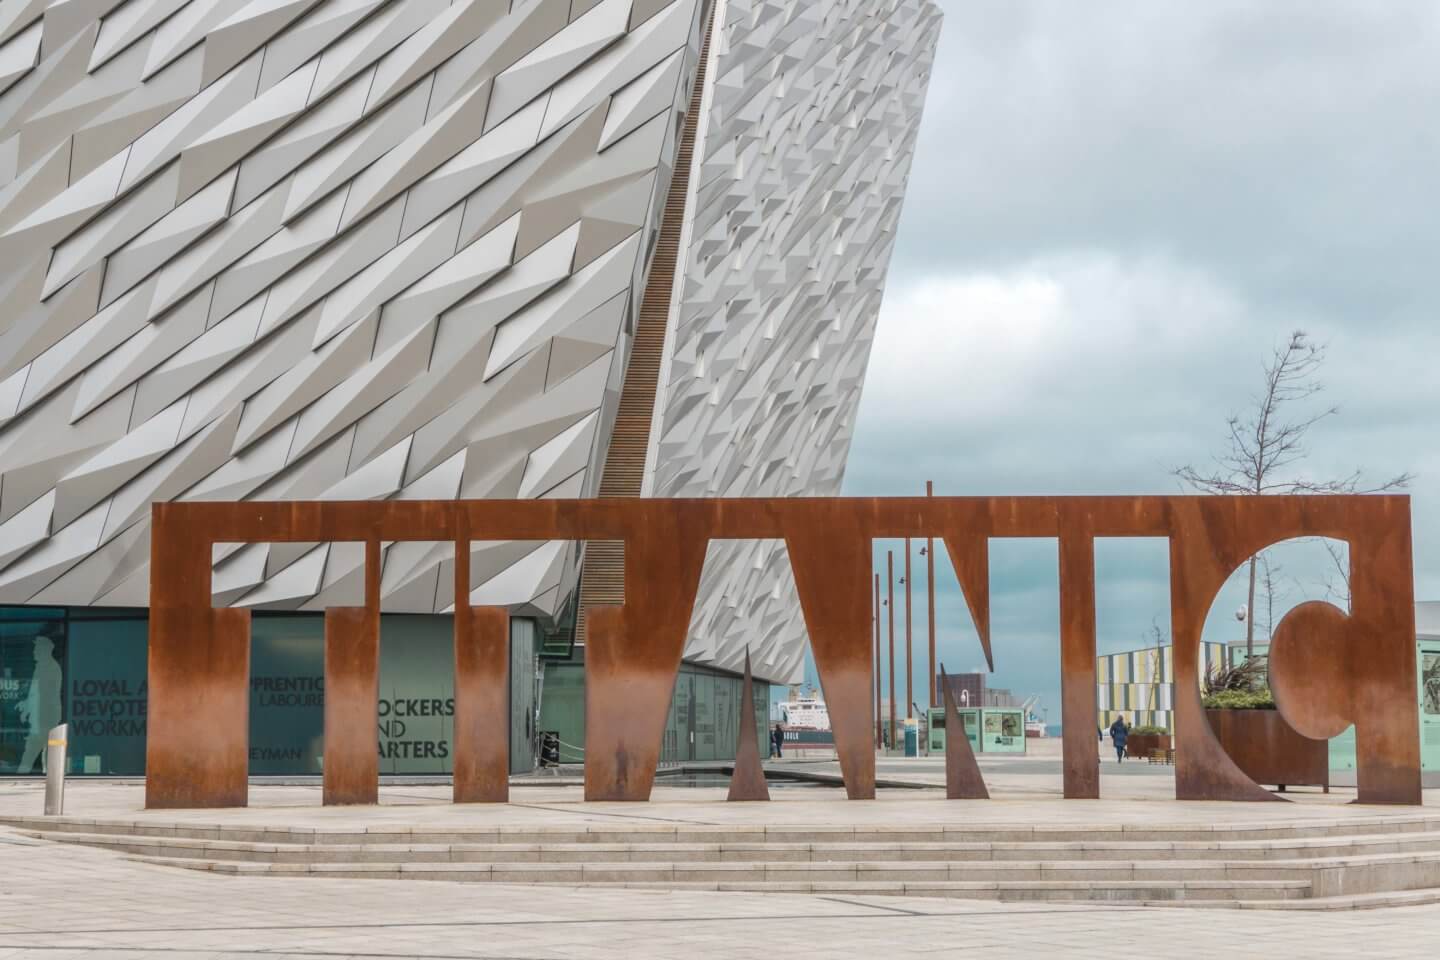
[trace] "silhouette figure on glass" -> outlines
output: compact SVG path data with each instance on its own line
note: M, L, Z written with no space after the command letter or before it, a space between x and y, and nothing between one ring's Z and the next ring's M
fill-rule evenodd
M48 731L61 722L62 675L60 666L55 656L55 642L50 636L40 635L34 638L34 669L25 701L19 707L19 717L22 724L28 725L29 730L17 773L32 773L36 763L40 762L43 773Z

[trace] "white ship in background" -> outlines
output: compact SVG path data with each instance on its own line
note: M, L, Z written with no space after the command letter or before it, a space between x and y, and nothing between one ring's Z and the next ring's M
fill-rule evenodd
M1046 721L1041 714L1039 706L1040 700L1039 696L1032 696L1025 701L1022 706L1025 719L1025 737L1030 738L1042 738L1048 736Z
M803 729L827 731L831 730L828 709L823 699L811 696L797 698L778 704L782 723L789 729Z
M778 721L788 730L806 730L831 731L831 724L827 706L821 697L813 693L802 695L792 692L792 699L773 704L772 722ZM1025 736L1032 738L1048 736L1045 719L1039 707L1040 697L1031 696L1021 706L1024 717Z

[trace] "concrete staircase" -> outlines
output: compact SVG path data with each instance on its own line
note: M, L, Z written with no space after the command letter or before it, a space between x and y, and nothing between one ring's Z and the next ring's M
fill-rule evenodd
M0 823L35 839L98 847L159 864L237 876L301 876L668 889L699 889L852 895L884 895L1286 909L1347 909L1440 902L1440 820L1417 815L1357 819L1205 827L1152 825L1049 828L1019 825L847 827L793 826L597 824L535 828L371 828L363 832L299 828L42 818L0 818Z

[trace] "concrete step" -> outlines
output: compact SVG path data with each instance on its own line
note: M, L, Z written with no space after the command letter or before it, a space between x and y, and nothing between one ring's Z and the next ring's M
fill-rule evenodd
M712 844L776 843L805 844L1045 843L1090 845L1100 843L1208 844L1403 836L1408 843L1418 833L1440 838L1440 815L1407 814L1390 816L1251 824L1177 825L1155 824L1043 826L1021 824L820 826L808 825L593 824L537 827L373 827L362 831L251 825L200 824L146 819L134 820L28 817L0 817L0 825L45 832L157 837L278 844L395 845L512 844L532 845L644 843Z
M1419 835L1406 839L1384 836L1365 838L1321 838L1305 841L1140 843L1112 842L1082 843L438 843L258 843L238 841L208 841L170 836L131 836L22 830L23 836L143 855L262 862L347 864L351 862L413 862L622 862L626 861L723 862L776 861L780 862L879 861L938 862L953 864L1018 861L1039 862L1234 861L1265 862L1408 853L1440 852L1440 835Z
M1230 882L1224 881L1194 881L1178 883L1131 882L1115 881L1100 887L1085 883L1056 881L1020 881L1004 882L930 881L895 883L857 882L751 882L670 884L661 886L643 883L581 883L580 887L672 890L676 889L862 896L903 896L975 900L1121 903L1127 905L1166 904L1198 898L1208 903L1243 903L1280 906L1307 902L1308 889L1303 882L1281 881Z
M258 864L216 861L154 859L150 862L225 875L246 876L409 880L662 890L700 890L883 896L914 896L1013 901L1029 900L1154 902L1196 898L1211 901L1279 901L1308 897L1311 887L1306 880L1114 880L1016 879L1004 880L904 879L883 871L863 878L807 872L784 876L765 870L724 871L723 875L673 866L672 880L647 878L645 874L611 869L635 865L505 865L435 864L394 866L377 864ZM665 865L645 865L657 871Z
M1265 904L1242 901L1233 901L1236 905L1253 909L1268 906L1273 909L1299 909L1325 911L1368 910L1396 907L1429 905L1440 903L1440 886L1422 889L1389 891L1350 896L1324 897L1289 900L1283 903L1275 902Z
M1127 860L1111 859L993 860L671 860L672 845L623 850L624 859L600 845L589 845L590 859L528 861L487 859L495 852L437 848L407 854L376 848L355 851L367 859L324 860L342 851L337 847L299 848L286 852L295 859L247 859L243 851L225 850L229 857L216 855L221 844L179 841L143 843L99 836L102 845L146 861L236 875L350 877L383 879L518 883L642 883L669 886L692 883L845 883L914 885L931 883L1034 884L1046 885L1076 883L1102 890L1121 883L1170 888L1198 883L1254 885L1272 883L1301 884L1307 897L1354 897L1389 892L1440 888L1440 850L1299 859ZM66 842L84 842L83 835L66 837ZM416 853L431 854L438 859L420 859Z
M821 882L915 883L946 882L1006 883L1071 882L1102 886L1118 882L1171 884L1197 882L1263 883L1270 882L1304 883L1308 894L1327 897L1364 895L1381 892L1440 887L1440 854L1395 855L1268 862L1141 861L1053 862L993 861L947 863L906 861L764 862L671 862L663 861L529 862L257 862L196 857L141 856L136 859L239 875L355 877L393 879L436 879L468 882L559 883Z
M1440 903L1440 887L1411 890L1384 891L1375 893L1349 896L1295 898L1282 901L1270 900L1212 900L1190 899L1182 901L1154 901L1143 904L1149 906L1174 906L1204 909L1251 909L1329 911L1370 910L1398 907L1430 905Z
M1440 819L1402 816L1271 825L1265 833L1298 830L1302 836L1251 836L1254 827L1108 829L1055 831L1009 826L949 828L762 826L756 828L590 824L557 828L411 829L388 826L360 832L134 821L18 818L16 833L38 840L91 846L156 864L237 876L354 878L551 885L958 897L990 899L1220 905L1243 908L1312 903L1315 909L1368 909L1440 901ZM1079 832L1085 840L1056 839Z
M807 862L856 861L975 863L1015 861L1039 862L1250 861L1312 860L1392 854L1440 853L1440 833L1323 838L1303 840L1203 842L985 843L720 843L392 844L284 844L241 841L24 830L19 833L32 838L85 845L145 856L264 862L369 862L392 863L455 862L610 862L663 860L677 862Z

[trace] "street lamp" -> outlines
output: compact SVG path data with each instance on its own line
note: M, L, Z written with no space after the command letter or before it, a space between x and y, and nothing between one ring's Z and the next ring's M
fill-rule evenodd
M883 748L883 719L881 705L881 673L882 667L880 637L880 617L881 605L879 575L877 571L874 575L874 653L875 685L875 733L876 749Z
M919 552L927 558L927 585L929 680L929 706L936 706L939 702L937 698L936 685L937 666L936 653L935 568L934 564L933 537L927 537L926 544ZM933 481L926 480L926 498L933 496Z
M889 741L892 750L895 744L897 724L894 669L895 668L894 607L894 574L893 551L887 551L888 632L889 668Z
M904 575L901 582L905 587L905 647L907 719L913 718L913 665L911 583L911 539L905 537L905 552Z

